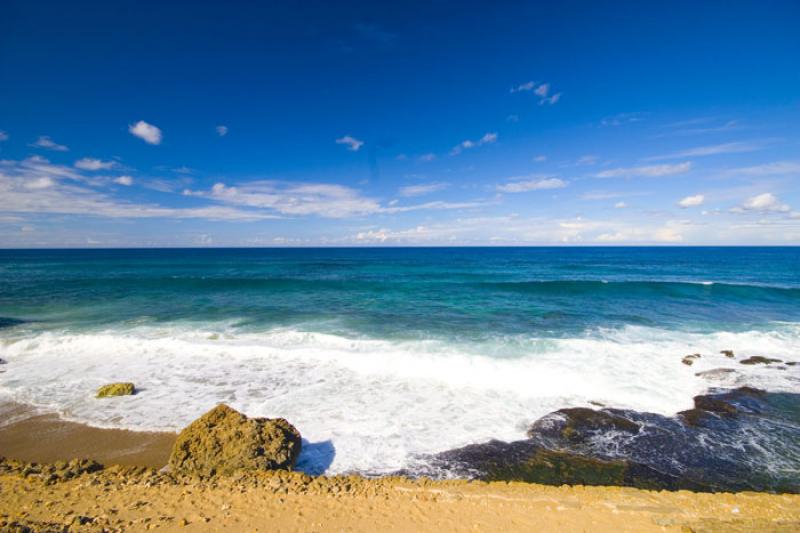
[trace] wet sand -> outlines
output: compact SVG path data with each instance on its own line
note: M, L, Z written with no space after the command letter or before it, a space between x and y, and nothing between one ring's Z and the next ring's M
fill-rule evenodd
M12 421L0 426L0 457L32 462L46 463L77 458L90 458L107 465L112 464L158 468L166 465L176 435L172 433L140 432L116 429L103 429L63 420L53 414L37 414L29 407L17 404L3 404L0 409L3 419Z

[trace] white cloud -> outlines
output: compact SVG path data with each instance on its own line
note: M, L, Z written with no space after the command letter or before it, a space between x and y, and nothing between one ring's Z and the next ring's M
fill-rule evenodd
M692 163L687 161L687 162L676 164L669 164L611 169L596 173L594 177L603 178L630 177L660 177L681 174L687 172L691 169Z
M0 130L0 142L5 141L9 139L9 137L8 133L2 130Z
M216 126L215 130L218 135L218 136L223 137L227 135L228 131L228 127L224 125L220 125Z
M74 164L75 167L84 170L106 170L110 169L114 167L116 163L113 161L105 161L98 159L85 157L87 158L78 159Z
M131 186L133 183L133 179L132 177L127 175L123 175L118 177L113 180L114 182L115 183L126 186Z
M748 142L734 142L722 144L698 147L685 150L670 154L646 158L646 160L651 161L667 159L675 159L691 157L700 157L733 153L742 153L756 151L762 149L765 143L762 141L750 141Z
M432 161L436 159L436 155L433 153L427 153L420 156L418 157L419 161L426 162Z
M749 198L741 205L739 209L734 208L734 212L750 211L763 212L774 212L785 213L790 211L790 207L786 204L782 203L776 196L771 193L763 193Z
M531 92L540 98L539 103L541 105L547 104L552 105L560 101L561 93L557 93L551 94L551 87L550 83L542 83L531 81L529 81L511 89L510 93L525 92Z
M701 206L704 202L705 196L701 194L684 197L678 202L678 206L682 208L687 208Z
M615 209L622 209L627 208L627 204L625 202L621 201L619 202L617 202L614 206Z
M21 214L33 214L38 215L53 214L115 218L196 218L214 220L246 221L275 218L273 215L246 210L219 206L174 208L151 204L137 204L117 199L91 187L95 180L83 177L70 167L52 164L42 157L32 157L21 161L0 160L0 215Z
M49 136L40 136L35 142L30 144L30 146L38 148L42 148L54 151L64 152L69 150L67 146L55 143Z
M424 184L402 187L399 191L400 196L409 197L420 196L443 190L449 186L445 183L432 183L428 184Z
M597 163L599 159L599 157L595 155L584 155L577 160L576 163L577 166L582 166L593 165Z
M364 142L353 137L349 135L346 135L334 141L338 144L346 145L348 150L353 151L358 151L364 144Z
M140 138L149 144L158 145L162 142L162 131L157 127L142 120L141 120L132 125L129 125L129 132L133 135Z
M450 155L458 155L464 150L494 143L498 138L498 134L495 132L490 132L485 134L479 139L476 141L468 140L462 141L459 145L455 146L450 152Z
M568 183L558 178L542 178L540 179L530 179L513 181L496 187L498 191L508 193L517 193L540 190L545 190L563 188L567 186Z

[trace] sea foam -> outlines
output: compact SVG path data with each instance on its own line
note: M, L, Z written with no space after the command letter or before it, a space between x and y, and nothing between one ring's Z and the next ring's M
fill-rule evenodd
M796 391L800 380L798 366L781 369L742 365L718 352L722 349L734 349L738 355L761 355L791 360L800 341L800 324L776 324L773 331L690 333L636 326L592 330L573 338L501 336L482 342L396 341L356 338L296 328L273 329L262 332L243 332L234 328L185 324L160 327L150 325L85 333L48 331L21 335L2 341L0 356L9 361L0 388L0 399L22 402L59 413L66 418L104 427L162 430L177 430L221 401L253 416L283 416L296 425L308 442L300 465L309 472L380 474L403 468L420 456L494 438L508 440L522 438L529 423L561 407L603 405L670 415L692 406L692 397L713 386L746 384L776 391ZM134 381L140 392L131 397L97 401L93 393L99 385L117 380ZM719 367L734 368L737 372L725 377L726 382L710 382L695 373ZM681 364L682 355L698 352L704 355L691 366Z

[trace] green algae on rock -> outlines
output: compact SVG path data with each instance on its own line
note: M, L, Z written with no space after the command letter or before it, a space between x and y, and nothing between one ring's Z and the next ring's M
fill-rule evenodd
M220 404L182 430L174 444L169 463L172 472L207 477L219 474L229 474L242 470L272 470L279 469L290 470L294 467L301 448L300 432L285 419L250 418L224 404Z
M97 390L96 397L101 398L130 395L132 395L136 392L134 383L128 382L120 382L104 385Z

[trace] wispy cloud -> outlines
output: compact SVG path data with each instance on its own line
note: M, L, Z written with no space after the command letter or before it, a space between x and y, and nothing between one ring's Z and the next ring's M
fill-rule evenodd
M498 134L495 132L485 133L480 139L475 141L471 140L466 140L457 145L450 151L450 155L458 155L464 150L473 148L496 142L498 138Z
M391 43L396 39L396 35L386 30L382 26L372 23L358 23L354 25L355 32L364 38L376 42L383 45L387 45Z
M41 148L50 150L54 151L65 152L70 149L66 146L55 142L48 136L40 136L36 141L30 144L31 147Z
M558 178L541 178L525 179L513 178L508 183L495 187L498 191L506 193L518 193L541 190L546 190L564 188L568 183Z
M214 220L247 221L275 218L272 214L221 206L185 207L167 207L155 204L138 204L115 198L107 193L92 186L92 179L84 178L69 167L53 164L42 158L29 158L22 161L0 161L0 215L45 214L56 214L89 217L124 218L174 218L179 219L192 218Z
M364 145L363 141L357 139L350 135L346 135L334 141L338 144L342 145L346 145L348 150L353 151L357 151Z
M162 142L163 135L161 129L154 125L148 123L142 120L130 125L128 129L131 134L145 141L147 144L158 145Z
M763 141L743 141L741 142L733 142L721 144L697 147L665 155L649 157L644 160L651 161L669 159L677 159L691 157L700 157L717 155L721 154L740 153L751 152L763 149L766 143Z
M427 153L420 156L419 156L418 160L422 162L428 162L432 161L436 159L436 155L433 153Z
M118 177L114 179L114 183L125 186L132 186L134 181L132 177L127 175L123 175Z
M0 130L0 142L5 141L9 139L9 135L6 131Z
M757 177L768 176L800 175L800 162L794 161L780 161L763 164L730 169L724 172L726 175L745 176Z
M687 161L682 163L632 167L610 169L595 174L595 177L602 178L631 177L662 177L680 174L688 172L692 166L691 162Z
M695 207L699 206L703 204L705 200L705 196L701 194L684 197L678 202L678 206L682 208L686 208Z
M620 113L610 117L603 118L601 121L601 126L610 127L616 127L632 123L640 122L643 119L644 113Z
M79 169L86 170L96 171L97 170L108 170L112 168L117 164L113 161L104 161L99 159L86 157L75 161L74 166Z
M400 188L399 195L405 197L412 197L425 195L446 189L449 185L445 183L430 183L428 184L423 184L407 186Z
M217 126L216 126L215 130L218 136L223 137L227 135L228 131L228 127L224 125L219 125Z
M560 101L561 93L552 93L550 83L542 83L534 81L530 81L511 88L510 93L527 92L531 92L540 98L539 103L541 105L547 104L552 105Z

